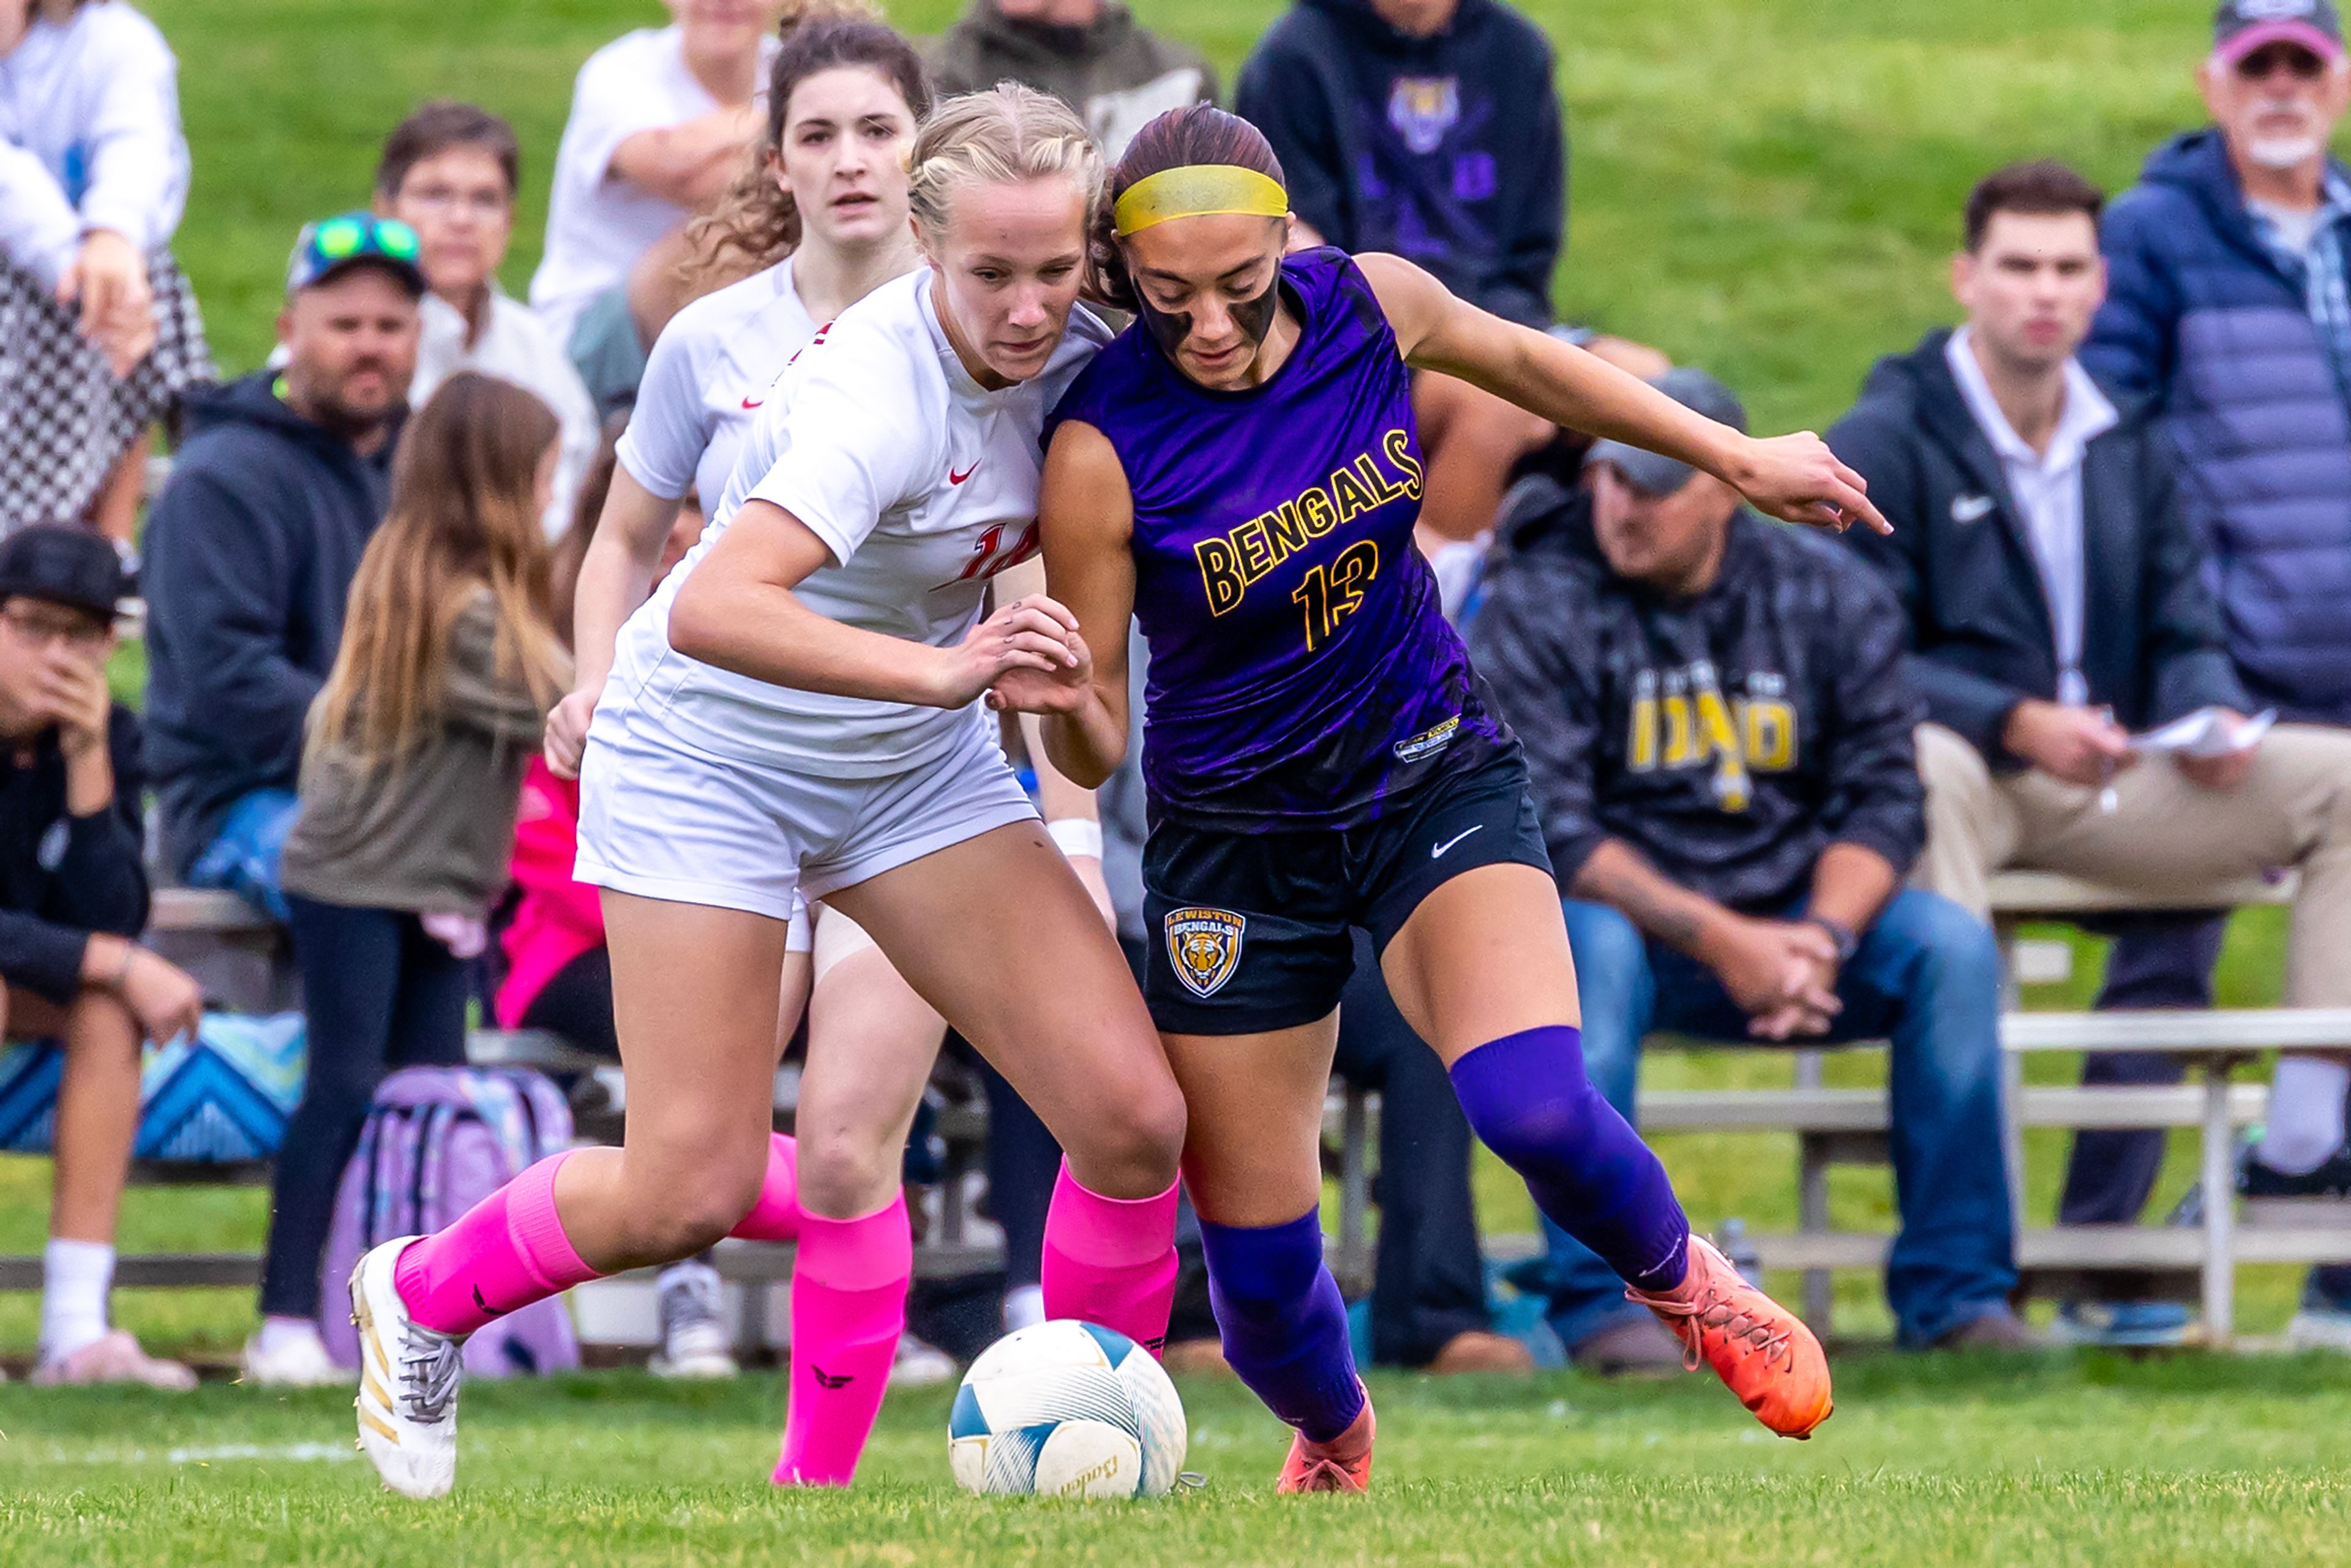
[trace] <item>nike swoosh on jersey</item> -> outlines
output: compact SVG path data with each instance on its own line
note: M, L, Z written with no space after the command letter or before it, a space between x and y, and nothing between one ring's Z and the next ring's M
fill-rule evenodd
M951 486L958 486L967 480L976 470L978 463L975 462L972 465L959 474L954 471L951 465L948 481Z
M1431 851L1431 860L1442 858L1449 850L1478 831L1482 831L1483 824L1479 824L1449 840L1434 846Z
M741 409L747 411L756 409L763 405L765 399L755 399L746 396L741 399Z

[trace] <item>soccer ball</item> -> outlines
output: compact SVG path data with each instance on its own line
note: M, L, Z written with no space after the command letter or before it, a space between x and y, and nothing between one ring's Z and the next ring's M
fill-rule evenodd
M1020 1330L997 1342L979 1356L964 1377L950 1416L950 1464L956 1481L968 1492L1094 1498L1157 1497L1168 1492L1186 1456L1186 1421L1174 1386L1157 1361L1130 1339L1107 1328L1071 1320L1056 1320Z

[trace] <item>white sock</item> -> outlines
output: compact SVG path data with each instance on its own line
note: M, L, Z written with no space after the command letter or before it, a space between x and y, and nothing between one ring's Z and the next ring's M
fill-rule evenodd
M2273 1075L2267 1122L2254 1156L2271 1169L2283 1175L2306 1175L2315 1170L2344 1145L2346 1128L2346 1095L2351 1089L2351 1065L2320 1057L2285 1056L2280 1059Z
M1041 1287L1037 1284L1012 1288L1006 1292L1003 1304L1004 1329L1008 1333L1046 1322Z
M107 1301L116 1258L115 1248L110 1244L53 1238L47 1244L44 1255L45 1279L39 1340L40 1354L45 1361L57 1361L104 1337L108 1331Z
M273 1315L265 1317L256 1336L256 1348L262 1354L274 1354L294 1343L306 1340L323 1343L317 1322L310 1319Z

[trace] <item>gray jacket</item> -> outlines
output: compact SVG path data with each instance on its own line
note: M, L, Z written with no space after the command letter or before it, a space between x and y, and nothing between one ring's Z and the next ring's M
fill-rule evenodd
M391 767L364 767L340 744L313 748L302 762L299 813L283 848L281 872L285 890L325 904L482 916L505 889L511 859L522 775L538 746L546 710L518 674L496 667L495 603L485 589L454 619L438 721L420 745Z

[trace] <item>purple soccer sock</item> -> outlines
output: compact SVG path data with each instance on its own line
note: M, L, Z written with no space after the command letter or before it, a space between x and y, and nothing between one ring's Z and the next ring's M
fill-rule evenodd
M1579 1028L1558 1024L1525 1030L1480 1045L1456 1061L1449 1071L1464 1113L1481 1140L1522 1176L1541 1210L1614 1269L1630 1284L1647 1291L1671 1290L1686 1274L1689 1226L1661 1164L1635 1131L1593 1085L1583 1067Z
M1228 1227L1203 1220L1200 1227L1212 1303L1227 1360L1238 1376L1278 1417L1316 1442L1327 1442L1345 1432L1362 1411L1365 1398L1353 1360L1343 1299L1324 1261L1319 1210L1311 1210L1293 1221L1266 1228Z

